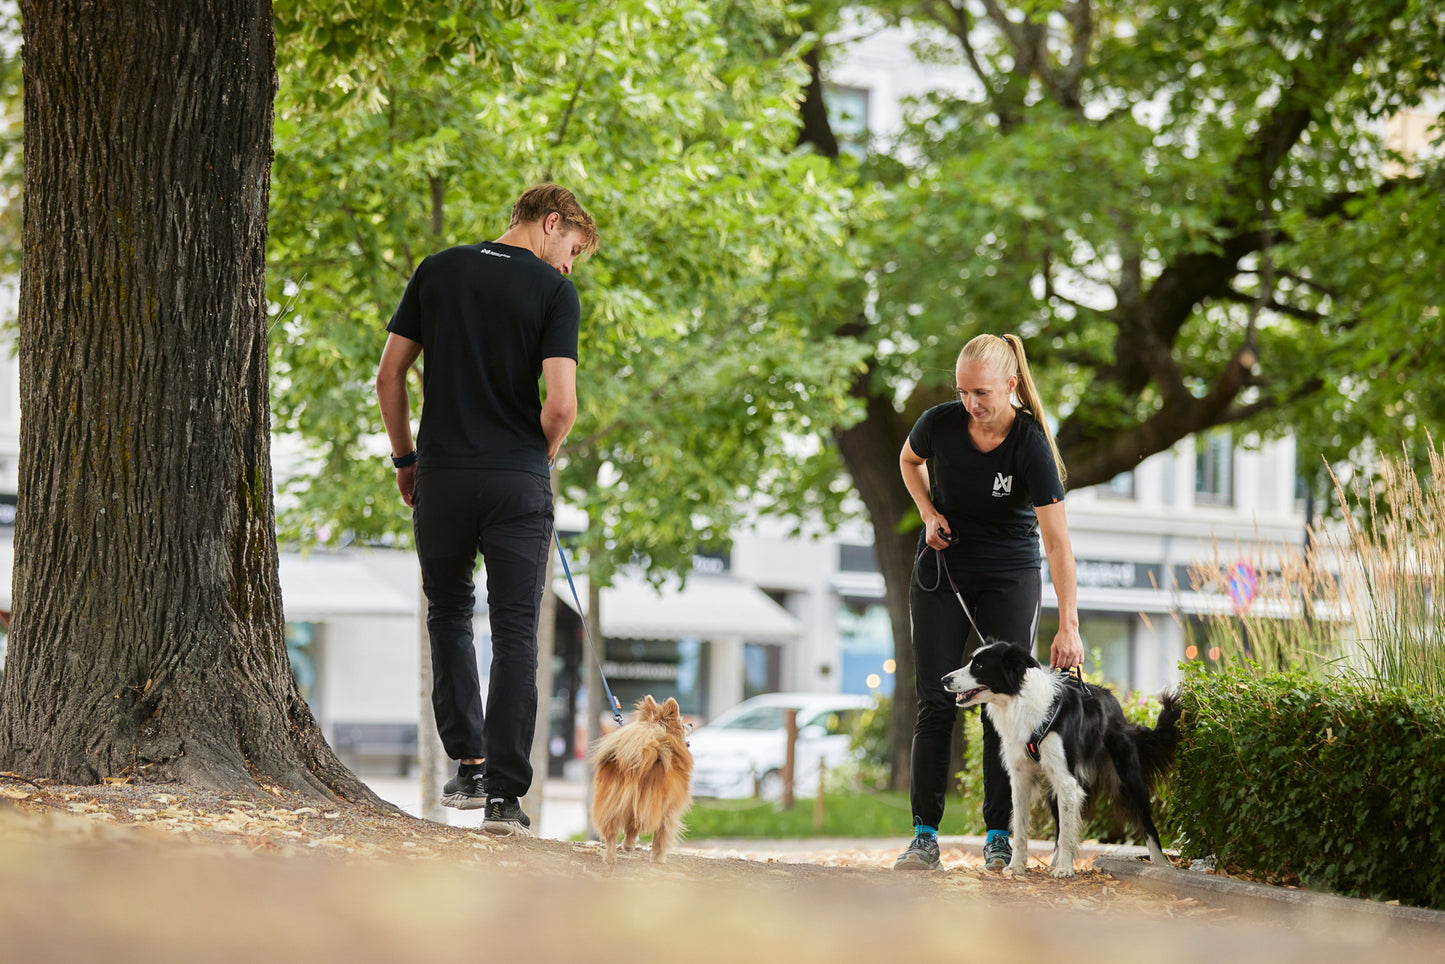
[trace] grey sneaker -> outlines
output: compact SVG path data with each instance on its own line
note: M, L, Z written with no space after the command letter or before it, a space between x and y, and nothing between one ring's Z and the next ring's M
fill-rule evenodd
M487 799L483 787L484 765L471 766L460 764L457 775L444 784L441 801L444 806L465 810L480 809L486 807Z
M984 847L983 855L986 869L995 870L1001 870L1011 861L1012 851L1008 836L1003 834L998 834L987 838Z
M514 797L502 797L494 796L487 799L482 828L484 832L495 835L532 836L529 819L520 807L518 800Z
M935 835L921 833L916 835L908 847L897 859L894 866L894 870L941 870L939 846Z

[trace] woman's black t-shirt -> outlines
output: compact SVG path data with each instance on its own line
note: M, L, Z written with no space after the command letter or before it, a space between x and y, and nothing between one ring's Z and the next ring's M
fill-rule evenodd
M928 410L918 419L908 438L914 453L932 464L932 500L959 541L944 551L950 568L960 571L1004 570L1039 566L1041 560L1035 507L1063 501L1064 492L1049 442L1038 422L1027 411L1019 410L1008 434L998 446L986 453L978 451L968 434L969 413L960 402L948 402Z

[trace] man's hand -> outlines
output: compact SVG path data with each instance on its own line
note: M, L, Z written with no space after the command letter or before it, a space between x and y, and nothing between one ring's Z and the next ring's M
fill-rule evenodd
M395 470L397 486L405 505L409 507L414 505L413 497L417 468L416 464Z

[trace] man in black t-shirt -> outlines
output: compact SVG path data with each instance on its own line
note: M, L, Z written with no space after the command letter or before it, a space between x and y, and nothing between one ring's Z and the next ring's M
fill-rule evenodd
M577 258L597 249L596 223L568 190L543 183L517 199L508 230L495 242L456 246L429 256L417 267L392 318L377 377L377 392L403 502L412 507L432 654L434 716L444 749L460 766L443 790L443 804L463 809L485 809L483 829L496 834L530 834L530 822L518 803L533 781L530 755L538 706L536 633L554 524L549 469L575 419L577 350L580 312L576 291L567 279ZM492 658L487 700L483 711L472 631L475 589L473 575L478 551L486 563ZM416 446L412 444L407 374L423 353L423 405Z

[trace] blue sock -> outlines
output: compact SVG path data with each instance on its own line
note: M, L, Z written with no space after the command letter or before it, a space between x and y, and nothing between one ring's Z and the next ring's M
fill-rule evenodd
M920 824L914 824L915 836L922 835L933 837L937 837L937 829L931 826Z
M986 843L990 843L997 837L1003 837L1007 841L1010 835L1008 831L1000 830L988 830L986 834Z

